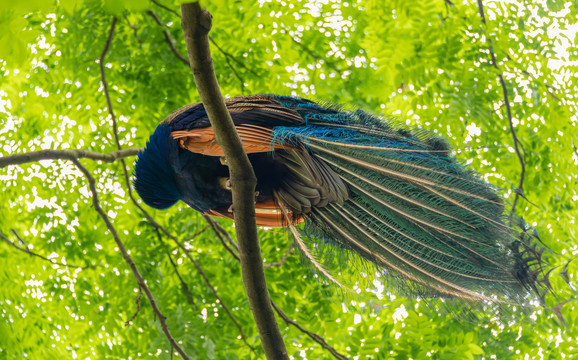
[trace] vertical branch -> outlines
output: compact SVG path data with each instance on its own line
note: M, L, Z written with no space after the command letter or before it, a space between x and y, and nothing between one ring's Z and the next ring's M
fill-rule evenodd
M486 35L489 46L489 50L491 57L492 66L498 71L498 75L502 90L504 102L506 107L510 131L512 135L514 144L514 148L520 163L521 169L519 185L515 195L510 214L510 219L515 211L516 206L520 196L523 194L523 186L525 174L525 161L520 149L521 144L514 129L511 110L507 88L503 74L497 63L492 40L487 33ZM482 0L477 0L479 12L483 25L487 27Z
M155 314L158 318L161 325L162 330L169 342L171 347L177 350L181 357L186 360L190 359L173 337L166 322L166 318L161 312L151 291L148 287L145 280L138 269L135 263L122 242L114 226L100 205L97 192L95 179L91 174L76 158L73 162L75 165L84 175L87 178L92 195L93 206L106 225L113 237L125 261L128 265L136 280L140 290L143 290Z
M117 128L117 122L112 107L112 103L108 89L105 74L105 57L112 43L114 33L117 20L117 18L113 17L106 43L103 49L99 58L99 65L100 69L101 81L103 85L103 88L107 102L107 106L112 119L114 136L118 151L121 150L120 142L119 140Z
M206 110L218 143L223 150L229 166L232 189L233 204L236 229L239 246L243 279L250 305L261 339L267 359L288 359L287 351L277 323L266 284L256 225L254 202L254 195L256 183L256 177L226 107L215 76L210 50L208 34L212 25L212 15L201 9L198 3L181 4L182 18L182 26L192 70L200 97Z

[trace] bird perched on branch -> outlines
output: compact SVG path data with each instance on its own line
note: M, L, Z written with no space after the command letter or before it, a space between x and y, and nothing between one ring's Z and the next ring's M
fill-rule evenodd
M455 297L471 300L521 303L530 299L540 298L541 251L527 244L525 233L512 227L505 219L503 203L496 190L451 156L451 149L443 139L422 130L412 130L360 110L350 111L331 105L323 105L300 98L272 95L257 95L227 99L226 104L257 176L256 203L257 224L261 226L288 226L307 257L315 262L301 241L302 236L333 244L375 264L401 292L413 295ZM136 163L134 186L146 204L157 209L166 209L181 200L197 211L214 216L234 218L228 170L222 150L216 142L206 111L200 102L177 110L158 126ZM303 222L306 230L297 230L296 225Z

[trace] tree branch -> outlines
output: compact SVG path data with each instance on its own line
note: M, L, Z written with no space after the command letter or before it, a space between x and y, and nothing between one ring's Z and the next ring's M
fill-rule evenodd
M124 18L128 26L133 30L135 38L136 38L139 44L139 47L143 47L142 46L143 41L142 40L139 36L137 31L138 29L136 25L132 25L129 20L127 15L125 13Z
M51 263L53 265L57 265L65 267L77 268L84 269L92 266L84 266L84 267L76 265L70 264L66 264L58 262L31 251L27 246L22 247L18 246L15 242L9 240L7 236L0 231L0 239L7 243L16 249L31 256L37 257Z
M93 205L98 214L102 218L113 237L125 261L131 270L138 284L139 288L143 290L155 314L158 318L161 325L161 328L172 348L176 349L182 358L186 360L190 360L189 356L184 351L174 339L166 322L166 318L162 313L156 302L152 293L146 284L146 282L140 273L135 263L124 246L114 226L100 205L96 188L96 181L89 171L76 159L71 160L84 175L87 178L92 195Z
M212 25L212 18L209 12L201 10L199 3L181 4L182 18L181 22L192 70L200 97L206 110L218 143L223 150L229 166L237 237L239 244L243 280L251 308L261 339L267 359L289 359L271 304L271 300L267 289L257 233L254 202L256 177L226 107L215 76L210 50L208 35Z
M538 86L542 86L541 85L545 87L548 94L550 96L555 100L560 102L560 99L555 95L555 91L558 91L558 89L550 84L544 83L541 82L537 79L528 71L519 67L517 62L508 54L503 51L502 51L504 56L512 63L514 64L513 67L516 70L527 76L532 82Z
M125 182L128 190L129 196L134 205L140 210L147 219L156 229L161 231L181 248L187 257L193 264L194 266L203 278L206 284L211 290L216 298L227 313L229 317L238 328L242 338L246 345L253 349L253 347L247 342L247 338L241 326L228 308L222 300L200 266L192 257L188 249L173 235L165 228L158 223L142 206L140 206L134 197L130 183L128 172L124 163L123 164L123 169L125 177ZM191 239L203 233L208 228L206 227L193 235Z
M272 306L280 317L288 324L292 325L302 332L308 335L312 339L319 344L325 349L329 351L334 357L340 360L345 360L348 358L338 352L331 346L326 342L324 338L317 334L307 330L301 326L296 322L292 320L272 301Z
M213 219L210 216L206 215L202 215L209 224L213 231L220 241L225 249L238 261L240 261L240 259L237 253L238 252L238 248L232 249L223 238L223 234L221 231L222 227Z
M240 81L241 89L241 93L244 93L245 85L244 79L240 75L236 69L231 63L230 60L234 60L237 64L253 74L255 77L260 77L257 73L235 57L229 53L223 50L213 39L209 37L209 39L211 42L219 51L225 58L227 64L233 73L234 76ZM176 48L174 41L167 30L165 28L164 33L165 37L171 49L180 60L188 66L190 66L189 61L183 57L180 53ZM165 26L156 13L152 11L147 11L148 14L153 17L153 18L158 25L164 28ZM155 1L153 1L156 5L164 9L173 13L180 18L182 17L179 14L173 10Z
M237 327L240 333L242 338L247 346L254 350L252 346L247 342L247 338L241 326L237 321L230 310L224 303L214 287L198 263L192 257L189 250L176 238L172 237L173 241L182 249L187 257L203 278L206 284L213 293L215 297L220 304L227 313L229 317Z
M321 57L316 54L310 49L306 46L300 41L299 41L292 36L290 36L293 42L299 46L300 47L315 60L318 61L322 61L326 63L328 67L329 67L335 71L338 72L341 70L338 70L336 65L332 62L323 57Z
M486 33L486 37L488 40L489 50L491 57L492 65L498 72L499 79L502 89L504 101L506 108L510 131L512 135L514 143L514 148L520 163L521 167L520 179L518 189L515 193L515 197L511 207L510 219L514 213L517 203L522 192L523 195L523 186L526 168L524 159L520 149L520 142L514 129L511 110L507 88L502 72L497 63L495 53L493 47L493 41ZM482 0L477 0L479 12L483 25L487 27Z
M105 57L112 43L117 18L113 17L108 36L105 46L99 58L99 63L101 78L105 95L107 102L107 106L112 119L114 135L118 150L121 150L120 142L119 140L117 128L117 122L112 109L112 103L108 89L105 74Z
M154 4L174 14L180 18L181 17L179 13L176 11L154 0L151 0Z
M131 325L133 321L136 317L140 311L140 307L142 295L142 289L140 286L139 289L138 294L135 300L136 308L135 312L131 318L125 322L125 326L127 326Z
M178 270L177 266L170 255L170 253L167 253L170 262L173 267L178 278L181 283L181 287L190 305L194 305L195 304L194 299L190 290L188 286L184 280L182 278ZM159 236L160 238L160 233Z
M273 302L272 301L272 306L280 317L284 319L285 322L296 327L296 328L310 337L334 355L337 359L346 359L346 357L340 354L319 335L307 330L292 320ZM221 225L208 215L203 215L204 217L209 223L215 233L219 238L225 247L233 256L237 261L241 261L234 251L227 246L222 237L227 235L230 239L230 235ZM293 247L293 244L291 244L280 262L276 263L265 264L264 267L267 268L273 266L280 266L285 262Z
M259 74L249 67L244 63L237 59L236 57L229 53L225 51L210 37L209 38L210 42L213 44L226 59L230 59L229 58L243 68L248 71L255 76L255 77L260 78ZM229 61L227 60L228 65L232 68L233 68Z
M43 150L17 154L0 157L0 168L1 168L11 165L18 165L31 162L36 162L42 160L54 160L58 159L67 160L71 160L83 158L106 162L111 162L128 157L137 155L142 149L138 148L136 149L129 149L112 152L107 154L94 152L80 149L72 150Z
M147 218L156 228L162 231L178 245L183 250L204 279L207 285L212 291L234 323L239 329L242 337L247 346L252 347L248 344L247 339L240 325L233 316L229 309L222 301L199 265L190 255L188 251L183 244L179 242L177 238L173 236L149 215L138 203L134 197L130 183L130 177L125 162L121 159L125 182L130 199L134 204ZM111 101L106 80L104 69L105 68L101 67L101 79L104 88L104 92L108 106L109 114L113 120L113 124L116 124L116 117L111 105ZM114 28L114 20L107 42L101 56L102 61L104 61L104 57L112 41L112 36ZM117 146L120 150L121 147L119 139L117 126L113 126L114 136Z
M296 327L297 329L306 334L334 355L337 359L346 359L346 357L340 354L319 335L307 330L292 320L273 302L271 304L280 317L284 319L285 322ZM208 221L216 235L217 235L225 247L234 257L238 262L240 260L234 251L229 249L221 237L225 234L230 235L223 227L208 215L204 215L205 219ZM264 267L267 268L273 266L280 266L285 262L293 247L292 243L287 250L280 263L265 264Z
M203 218L210 224L214 231L215 231L219 232L222 236L226 238L227 241L232 248L237 254L239 251L238 244L234 241L229 233L214 219L210 216L205 214L203 214Z
M169 32L165 27L165 25L157 15L158 14L154 13L151 9L146 13L150 16L151 16L158 25L163 28L163 33L167 42L169 45L172 51L176 56L179 60L188 66L190 66L188 59L187 59L180 53L176 47L175 43L171 36Z
M287 259L290 254L294 244L292 243L287 249L281 260L278 262L269 263L264 265L264 268L268 268L276 266L283 266Z

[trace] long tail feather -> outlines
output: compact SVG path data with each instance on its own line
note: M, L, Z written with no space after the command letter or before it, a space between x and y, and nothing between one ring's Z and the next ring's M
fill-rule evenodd
M273 141L290 146L304 146L317 161L323 161L340 176L349 189L350 198L342 204L333 203L323 207L313 207L306 223L306 231L314 237L322 239L354 252L385 270L401 291L421 296L441 295L458 297L471 300L490 300L503 303L521 303L538 296L536 269L540 268L539 259L515 250L519 241L514 229L506 222L503 214L504 206L495 189L448 155L451 149L438 138L420 131L416 136L406 129L392 125L364 112L346 112L336 108L327 108L308 103L296 103L288 98L284 105L296 110L307 122L307 126L273 128Z
M291 219L288 214L288 211L281 205L281 210L285 219L298 247L310 263L323 275L332 282L342 288L346 288L342 284L333 277L332 274L325 269L322 264L319 263L315 257L309 250L303 241L297 229L292 223Z

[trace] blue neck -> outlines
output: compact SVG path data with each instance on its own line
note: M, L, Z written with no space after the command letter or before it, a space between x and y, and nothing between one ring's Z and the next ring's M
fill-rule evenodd
M146 204L154 208L161 209L166 209L173 205L182 198L177 186L174 175L174 171L171 165L172 161L178 154L178 146L171 136L171 130L169 124L161 124L157 128L147 143L146 149L138 154L138 158L135 167L135 176L134 185L136 190Z

